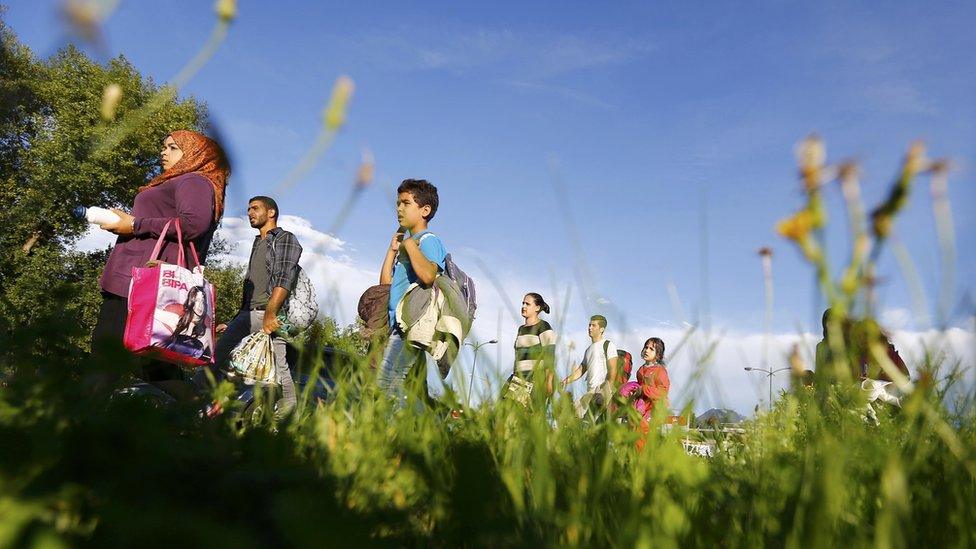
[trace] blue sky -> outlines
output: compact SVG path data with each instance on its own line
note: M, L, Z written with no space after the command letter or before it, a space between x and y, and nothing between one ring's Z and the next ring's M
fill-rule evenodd
M331 224L348 192L364 146L375 155L378 175L338 237L343 244L331 252L355 272L376 272L394 226L390 195L395 184L406 177L426 177L440 188L441 206L432 227L475 277L485 301L501 299L474 263L475 256L488 264L513 303L526 291L540 291L553 301L578 279L577 238L584 255L594 301L574 287L566 319L582 334L588 313L603 312L641 330L676 328L705 315L715 331L754 335L762 329L762 287L757 248L774 247L775 331L781 334L814 329L816 320L811 273L794 249L773 233L774 223L801 203L793 156L794 143L813 130L826 139L829 159L858 158L864 167L863 193L869 206L882 198L910 141L924 139L932 156L951 158L957 166L949 181L960 251L957 296L973 291L976 199L976 34L976 5L969 2L887 3L778 2L696 6L685 3L621 2L598 8L591 2L461 4L454 2L397 3L243 2L222 49L182 92L206 101L236 160L227 214L242 215L247 197L272 190L312 143L320 127L320 114L335 78L346 73L357 83L347 125L328 154L306 179L278 199L285 213L302 217L322 232ZM109 53L127 56L139 70L160 82L170 79L205 41L215 20L209 2L176 1L167 3L122 2L103 26ZM921 181L895 231L914 258L932 303L940 276L927 182ZM40 56L50 55L68 40L54 1L10 2L6 22ZM907 330L927 328L905 319L909 303L905 280L888 250L881 263L883 307ZM837 188L828 193L834 226L827 234L837 266L848 252L842 202ZM479 317L480 333L495 337L495 310ZM685 314L680 314L667 290L672 283ZM504 318L503 345L510 346L510 318ZM970 304L957 323L973 315Z

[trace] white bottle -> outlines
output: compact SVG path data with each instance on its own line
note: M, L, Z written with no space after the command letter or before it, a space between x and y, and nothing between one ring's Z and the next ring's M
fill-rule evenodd
M80 219L86 219L89 223L101 225L113 224L120 221L120 217L110 210L98 207L90 207L78 206L73 211L74 216Z

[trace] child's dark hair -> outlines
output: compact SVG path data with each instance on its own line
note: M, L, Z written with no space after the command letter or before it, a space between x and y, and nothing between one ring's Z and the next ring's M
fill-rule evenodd
M550 308L548 304L544 300L542 296L539 293L531 292L525 295L532 298L536 306L540 307L541 311L546 313L550 313Z
M648 343L652 344L655 351L656 357L656 362L664 364L665 354L665 345L662 339L655 337L651 337L646 341L644 346L646 347Z
M429 215L425 217L426 222L432 220L438 208L439 201L437 189L433 184L423 179L405 179L399 186L397 190L397 194L406 192L411 194L415 202L421 207L430 206L431 210Z

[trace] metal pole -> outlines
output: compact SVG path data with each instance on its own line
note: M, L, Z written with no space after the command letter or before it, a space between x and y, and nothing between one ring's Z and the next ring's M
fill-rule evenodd
M745 367L744 370L750 372L761 372L767 375L769 384L768 393L769 402L767 406L770 411L772 407L772 395L773 391L772 386L772 378L775 373L792 369L788 367L779 368L774 370L770 369L749 367Z
M482 346L489 344L494 344L498 342L497 339L493 339L486 342L476 343L466 342L463 344L472 346L474 354L469 384L466 397L466 407L470 408L471 397L471 393L473 389L473 384L476 368L478 352Z
M473 384L477 361L478 351L481 345L473 345L474 351L474 355L468 390L467 393L467 398L466 407L470 408L471 397L471 393L473 389Z

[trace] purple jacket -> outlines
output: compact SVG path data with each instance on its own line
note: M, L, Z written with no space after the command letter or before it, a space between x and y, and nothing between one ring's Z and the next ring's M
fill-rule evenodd
M198 173L190 173L175 177L136 195L131 213L135 218L133 235L119 236L106 264L100 280L100 286L106 292L123 297L128 296L132 268L145 265L166 222L175 217L179 217L184 241L187 266L193 267L194 263L189 248L189 241L193 241L201 262L205 262L207 253L216 225L214 218L214 190L208 179ZM167 263L176 264L178 257L175 227L171 224L158 259Z

